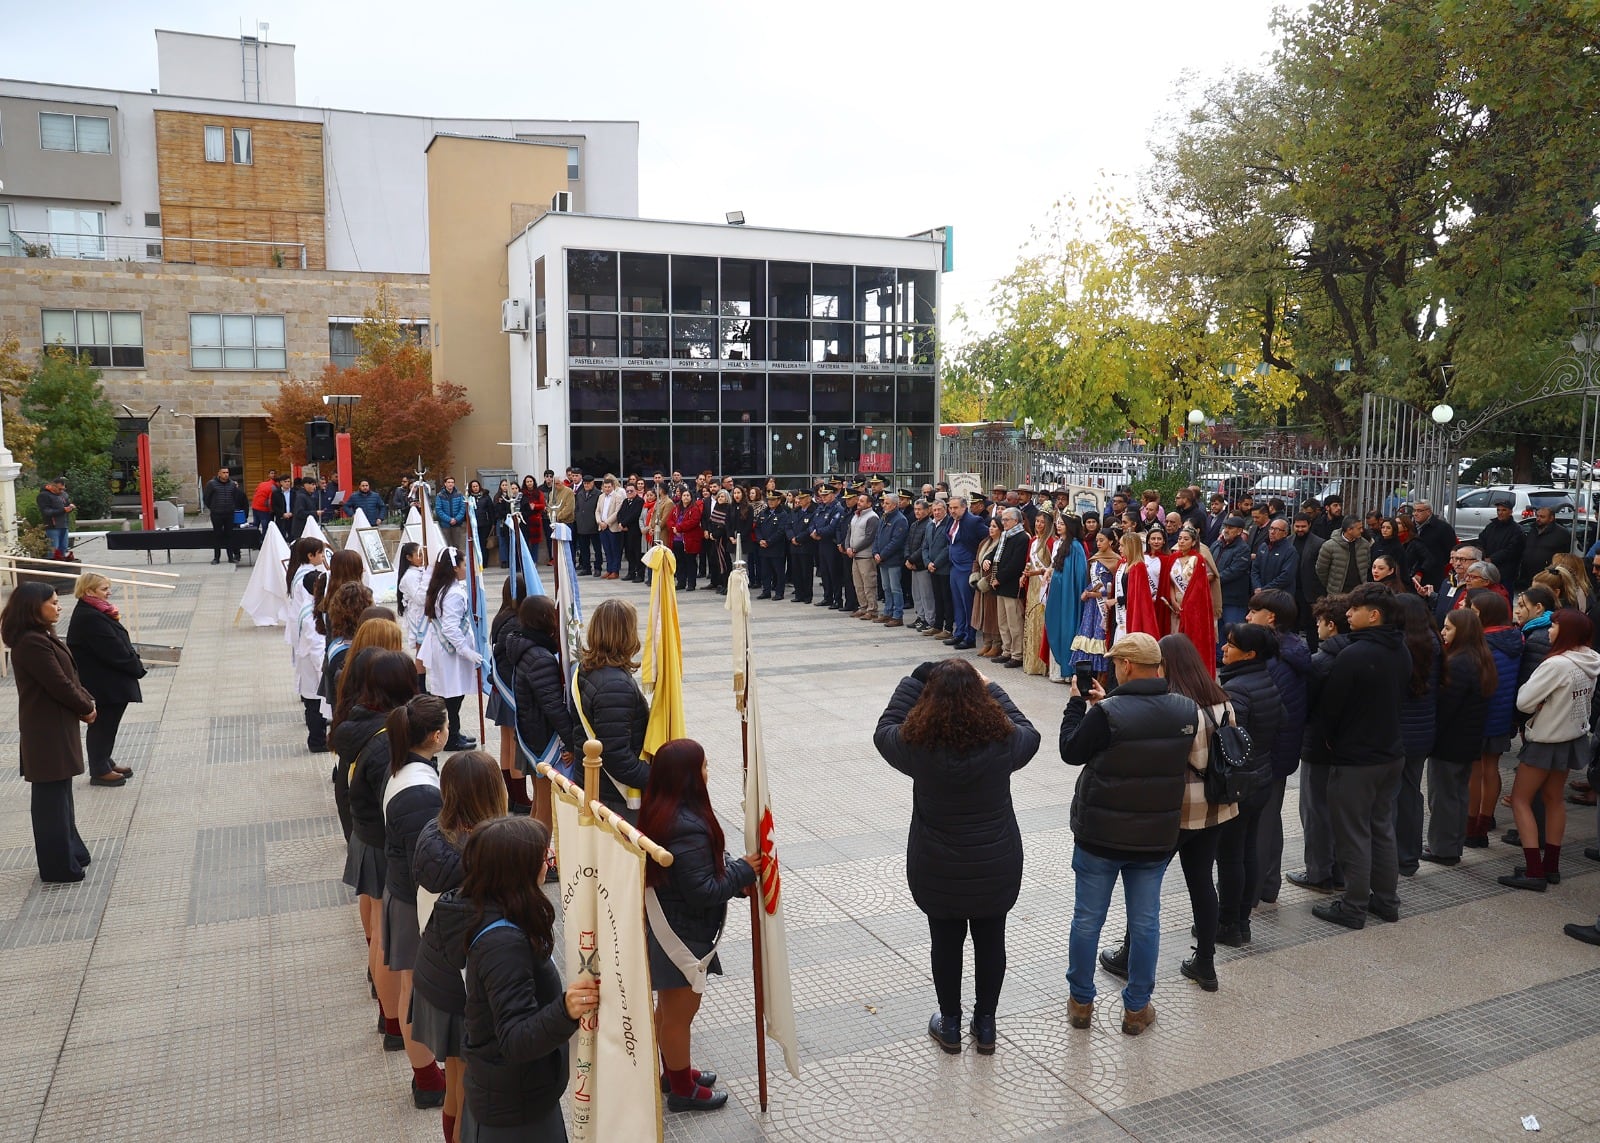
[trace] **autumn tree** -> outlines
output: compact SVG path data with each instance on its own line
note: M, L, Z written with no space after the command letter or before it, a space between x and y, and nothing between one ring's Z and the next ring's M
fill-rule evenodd
M452 462L450 435L454 424L473 410L463 387L449 382L433 383L430 350L413 336L411 328L398 320L387 288L380 286L377 298L354 331L359 351L354 366L342 369L330 363L316 380L284 382L276 400L267 405L269 425L279 442L284 464L305 464L304 424L328 412L321 399L326 394L359 394L351 422L352 458L357 478L384 485L413 470L419 455L429 469L448 472Z
M25 386L32 373L22 356L18 337L13 332L0 336L0 401L4 401L4 443L12 454L13 460L25 470L32 470L33 452L40 429L23 415L20 405Z

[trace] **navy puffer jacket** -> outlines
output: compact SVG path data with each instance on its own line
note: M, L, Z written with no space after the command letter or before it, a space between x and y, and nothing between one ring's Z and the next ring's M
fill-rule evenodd
M1308 715L1308 686L1312 660L1311 652L1299 634L1292 632L1278 632L1279 655L1268 661L1268 670L1277 688L1283 709L1282 720L1273 745L1272 756L1273 775L1277 778L1285 778L1298 768Z
M1516 713L1515 700L1518 687L1518 676L1523 649L1523 638L1520 629L1513 626L1491 629L1484 634L1494 660L1498 676L1495 692L1490 696L1488 714L1484 732L1485 738L1508 737L1512 732Z
M713 851L709 829L704 821L691 810L680 808L668 837L655 839L673 854L673 865L666 867L666 881L655 888L661 909L672 931L688 946L709 948L722 928L729 901L756 880L756 871L743 858L717 854ZM723 857L723 870L719 874L715 864L718 856Z
M1265 661L1248 660L1222 666L1218 678L1232 705L1237 723L1250 737L1249 771L1253 790L1259 791L1273 779L1274 750L1279 730L1283 722L1283 704Z
M1424 693L1414 697L1408 688L1403 697L1400 708L1400 722L1402 743L1405 755L1409 760L1425 757L1433 747L1436 736L1436 723L1442 646L1434 635L1434 654Z

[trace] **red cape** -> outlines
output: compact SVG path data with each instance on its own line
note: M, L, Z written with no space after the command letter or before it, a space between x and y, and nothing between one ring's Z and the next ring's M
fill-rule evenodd
M1166 615L1158 616L1156 602L1152 599L1147 569L1142 558L1129 566L1126 578L1126 625L1123 633L1144 632L1158 640L1171 631ZM1162 556L1162 567L1157 588L1164 593L1168 580L1166 559ZM1164 614L1168 610L1162 604L1161 610Z
M1195 573L1184 595L1179 616L1179 633L1188 637L1199 653L1202 662L1210 673L1215 676L1217 621L1212 609L1211 591L1204 557L1197 552Z

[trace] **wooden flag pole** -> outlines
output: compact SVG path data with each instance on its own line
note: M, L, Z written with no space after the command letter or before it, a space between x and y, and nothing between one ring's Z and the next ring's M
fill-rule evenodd
M758 1077L758 1094L760 1110L764 1113L768 1111L768 1085L765 1036L765 1005L760 918L761 900L761 881L759 870L750 899L750 911L752 930L752 949ZM749 754L748 689L750 679L747 648L746 662L741 664L745 691L740 695L742 770L748 789ZM736 536L736 557L743 555ZM740 569L744 564L742 558L736 558L735 567ZM749 588L747 579L744 586L745 597L748 601Z
M469 567L469 604L475 622L478 613L477 608L479 596L479 569L476 564L477 545L475 532L469 528L469 541L467 555L467 560ZM475 670L475 691L477 700L479 731L478 743L482 746L487 746L484 697L482 688L483 668L481 660Z

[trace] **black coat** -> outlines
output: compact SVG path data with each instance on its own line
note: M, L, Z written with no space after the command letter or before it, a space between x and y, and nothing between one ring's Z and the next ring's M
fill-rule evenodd
M1233 706L1236 724L1248 734L1251 744L1248 762L1252 789L1258 791L1266 787L1274 777L1274 751L1279 730L1284 720L1284 706L1266 660L1248 660L1222 666L1218 679Z
M1501 583L1509 587L1515 583L1521 564L1528 537L1520 523L1513 518L1502 522L1497 518L1485 524L1475 543L1484 553L1484 559L1497 567L1501 577Z
M1404 757L1400 726L1400 703L1409 683L1411 661L1399 627L1386 625L1351 632L1349 645L1339 653L1321 689L1312 718L1312 730L1327 745L1329 765L1367 766L1399 761Z
M901 726L922 693L924 684L913 676L902 680L880 718L873 740L878 751L893 768L913 779L913 804L906 856L907 881L916 905L930 917L963 918L999 916L1008 912L1018 898L1023 868L1023 851L1010 791L1010 775L1031 761L1042 737L999 686L990 682L987 689L1013 724L1007 738L961 753L939 746L913 747L901 741Z
M1490 699L1482 693L1482 682L1477 661L1470 656L1459 654L1448 660L1448 671L1438 693L1436 733L1431 756L1445 762L1464 763L1476 761L1482 754Z
M441 806L441 793L437 786L424 784L409 787L395 794L384 811L386 874L385 886L387 894L404 903L415 905L416 891L413 876L413 862L418 839L424 826L436 818ZM422 762L436 770L437 763L413 753L408 756L407 763Z
M1548 567L1554 555L1570 551L1571 545L1571 534L1559 524L1553 523L1543 531L1537 528L1528 534L1515 585L1517 590L1525 589L1532 581L1533 576Z
M1283 705L1283 716L1273 747L1272 769L1275 777L1285 778L1296 770L1299 764L1308 711L1308 689L1312 657L1303 639L1294 632L1279 632L1278 636L1279 654L1268 661L1268 670L1272 677Z
M636 814L626 809L626 797L607 776L627 787L642 789L648 783L649 765L640 758L649 716L649 707L631 672L619 667L607 667L592 671L579 671L577 677L583 712L594 735L602 744L602 779L600 783L602 804L626 815L631 822ZM582 732L583 722L575 702L571 712L572 722Z
M73 609L66 638L82 685L101 706L142 702L142 693L138 680L146 674L146 668L133 646L126 628L117 620L87 603L80 601Z
M659 903L670 928L687 946L709 948L721 930L729 901L756 880L756 871L744 859L714 852L707 824L696 813L680 807L667 838L653 838L673 854L673 865L666 867L666 881L655 887ZM723 871L717 872L716 859L720 855L723 859Z
M454 942L459 949L464 947L474 909L449 891L459 888L463 875L460 852L440 831L435 819L426 823L418 836L412 863L413 878L417 886L440 896L421 938L414 966L414 988L435 1007L452 1015L464 1015L466 998L464 984L458 968L452 966L445 950L446 943Z
M544 636L531 636L519 626L504 639L506 672L503 676L512 686L516 704L516 722L521 742L531 751L543 751L553 733L559 735L565 748L581 760L583 734L569 707L559 659L553 643Z
M381 849L385 846L385 829L382 800L389 776L390 752L387 736L377 733L383 729L386 714L377 714L357 705L349 717L334 730L328 741L340 758L353 757L354 770L349 781L349 798L353 833L367 845Z
M1435 635L1434 640L1434 657L1423 695L1413 697L1409 684L1409 676L1400 707L1401 738L1405 756L1410 759L1425 757L1435 741L1440 664L1443 648Z
M561 977L548 956L537 957L526 935L516 928L483 929L501 916L491 904L474 924L475 911L466 905L467 924L442 944L454 970L466 970L466 992L463 1050L466 1065L465 1098L476 1122L489 1127L513 1127L538 1118L558 1103L568 1079L568 1042L579 1026L566 1012ZM456 917L453 892L437 902L434 916Z

